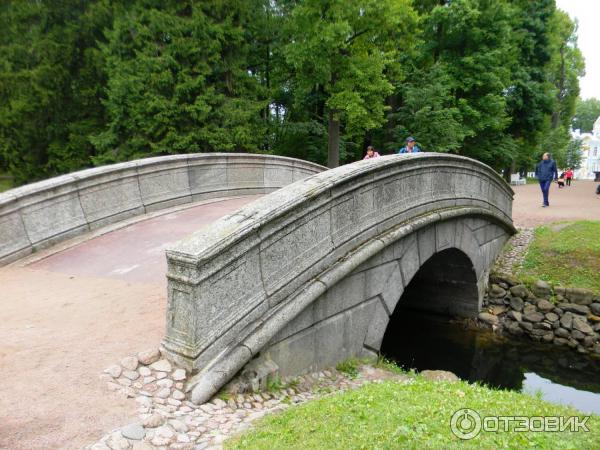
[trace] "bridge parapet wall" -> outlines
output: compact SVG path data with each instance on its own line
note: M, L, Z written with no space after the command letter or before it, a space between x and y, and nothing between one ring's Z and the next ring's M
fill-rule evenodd
M194 400L203 401L221 386L248 360L255 355L304 309L363 263L381 253L393 243L438 222L459 218L476 222L482 217L495 226L473 227L473 235L465 238L478 280L483 279L493 261L498 246L479 253L476 237L481 234L481 242L499 242L514 232L511 217L513 191L491 168L476 161L452 155L422 153L410 155L395 155L359 162L312 176L262 198L190 236L167 250L168 268L168 300L166 334L163 344L164 351L173 359L191 369L198 369ZM458 227L439 227L440 232L424 245L440 250L456 241L455 236L445 235ZM404 257L406 272L414 275L419 266L419 255L414 258ZM410 251L426 252L426 247Z
M295 159L275 156L250 154L208 153L167 156L143 159L80 171L13 189L0 194L0 266L25 256L35 251L91 230L135 216L173 206L214 198L269 193L295 181L324 170L322 166Z

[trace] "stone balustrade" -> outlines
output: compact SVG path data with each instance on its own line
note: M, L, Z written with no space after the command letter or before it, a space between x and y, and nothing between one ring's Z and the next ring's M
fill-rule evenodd
M144 159L84 170L19 187L0 194L0 266L14 261L36 251L81 234L131 217L173 206L214 198L269 193L295 181L324 170L322 166L296 159L267 155L247 154L209 153L167 156Z

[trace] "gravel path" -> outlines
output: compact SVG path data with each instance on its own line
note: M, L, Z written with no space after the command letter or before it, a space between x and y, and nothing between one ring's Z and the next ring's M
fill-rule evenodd
M534 227L542 224L559 221L582 220L600 220L600 197L594 193L598 183L590 181L581 181L575 180L571 187L558 188L556 184L552 184L549 197L550 207L545 208L541 207L542 201L542 196L540 188L537 184L518 186L513 186L515 193L513 208L513 219L516 227Z

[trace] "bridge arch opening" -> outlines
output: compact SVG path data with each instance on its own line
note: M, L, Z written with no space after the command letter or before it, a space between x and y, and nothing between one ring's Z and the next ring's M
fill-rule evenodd
M419 325L415 323L423 314L436 317L472 317L478 314L479 308L479 300L477 280L473 264L468 256L463 252L455 248L440 251L428 259L420 268L406 287L391 316L385 331L381 347L382 354L393 359L400 346L405 347L412 347L411 339L419 339L419 335L428 332L424 329L419 329ZM408 332L410 328L414 333Z

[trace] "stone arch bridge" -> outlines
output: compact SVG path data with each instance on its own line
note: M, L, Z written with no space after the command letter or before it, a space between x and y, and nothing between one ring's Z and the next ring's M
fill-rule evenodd
M513 190L488 166L466 158L442 154L421 153L409 155L397 155L359 162L314 175L275 191L202 229L167 250L168 306L163 351L174 361L197 373L188 387L195 402L205 402L253 358L274 360L283 375L313 371L351 357L361 357L377 354L390 318L399 302L418 308L464 317L476 315L480 309L488 273L506 240L515 232L511 217Z

